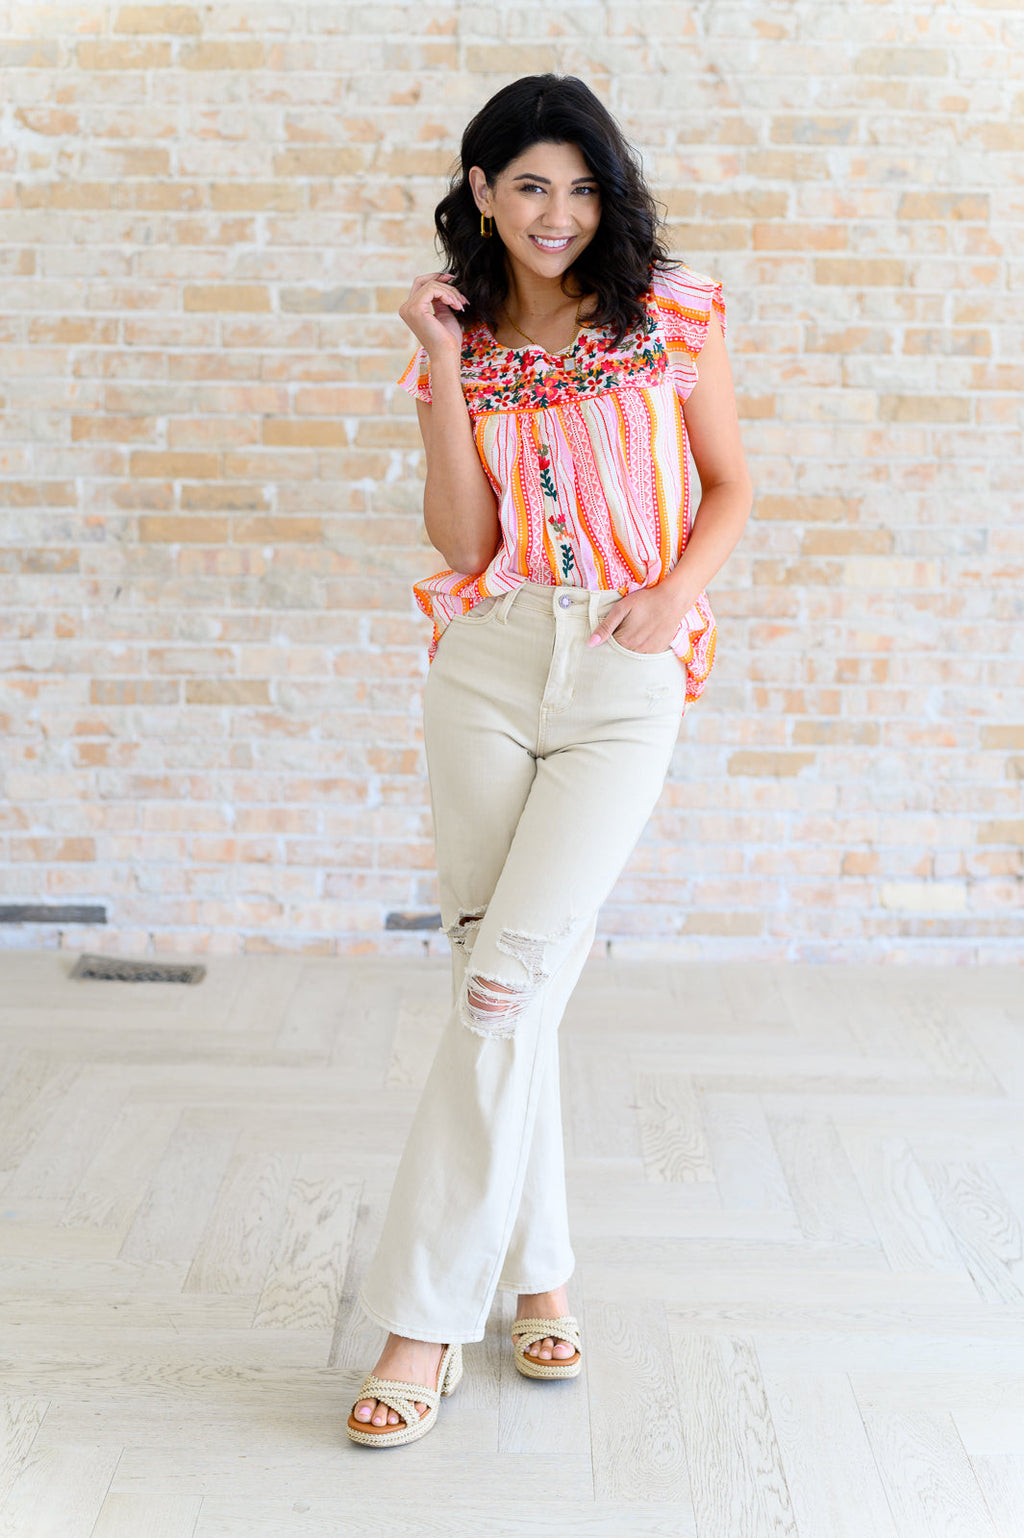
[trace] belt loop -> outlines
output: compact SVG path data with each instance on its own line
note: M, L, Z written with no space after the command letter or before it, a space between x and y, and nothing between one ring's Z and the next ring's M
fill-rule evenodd
M598 619L598 607L601 595L599 591L591 590L589 594L588 609L588 618L590 633L592 634L597 627Z
M519 591L518 587L510 590L500 597L496 605L496 617L499 623L506 623L509 611Z

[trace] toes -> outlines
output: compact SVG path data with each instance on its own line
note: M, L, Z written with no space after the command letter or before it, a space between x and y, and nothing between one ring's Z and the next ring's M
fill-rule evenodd
M402 1418L398 1413L381 1402L370 1400L365 1400L358 1403L355 1410L355 1416L357 1420L366 1421L375 1426L396 1426L402 1422Z
M355 1418L360 1421L367 1422L375 1426L396 1426L404 1423L403 1417L382 1402L371 1400L362 1400L357 1402L354 1411ZM418 1416L422 1417L429 1409L425 1402L415 1402L415 1408Z
M381 1403L376 1403L372 1401L361 1401L356 1408L356 1418L360 1420L369 1420L373 1425L382 1426L394 1426L404 1423L402 1417L394 1410ZM415 1406L418 1415L422 1416L429 1407L424 1403L416 1401Z
M559 1339L548 1337L541 1341L535 1342L524 1348L524 1354L536 1361L549 1362L553 1360L564 1360L572 1357L575 1353L576 1348L570 1343Z

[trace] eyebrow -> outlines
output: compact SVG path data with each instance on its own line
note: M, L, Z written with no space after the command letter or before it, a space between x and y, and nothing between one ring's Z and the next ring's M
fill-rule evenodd
M551 185L550 179L529 173L520 173L512 179L517 180L526 179L535 182ZM572 185L576 185L582 183L596 183L598 178L591 176L578 178L573 181Z

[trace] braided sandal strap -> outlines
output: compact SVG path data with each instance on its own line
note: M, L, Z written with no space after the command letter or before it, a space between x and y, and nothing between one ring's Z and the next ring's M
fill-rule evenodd
M393 1380L382 1379L371 1373L365 1379L356 1400L375 1399L385 1404L401 1416L407 1426L417 1425L421 1418L415 1407L417 1401L428 1405L428 1411L437 1409L440 1398L439 1392L423 1385Z
M579 1352L582 1348L582 1341L577 1319L573 1316L561 1316L557 1318L523 1318L515 1321L511 1327L511 1333L517 1350L524 1352L526 1347L546 1338L560 1339L568 1342Z

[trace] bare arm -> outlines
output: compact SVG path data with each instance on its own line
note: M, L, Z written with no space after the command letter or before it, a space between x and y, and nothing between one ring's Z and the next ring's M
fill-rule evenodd
M497 551L501 538L497 500L477 454L472 425L461 388L457 364L451 367L445 359L443 368L431 360L431 381L432 405L418 400L417 409L427 464L424 498L424 523L432 543L456 572L477 575L485 569Z
M415 279L409 298L398 312L426 349L430 360L431 403L417 401L417 411L427 464L424 494L424 520L429 539L455 572L476 576L488 566L501 542L497 500L477 453L472 425L460 380L462 332L454 312L465 300L440 273Z
M742 446L731 370L720 323L712 310L705 344L699 356L699 379L682 408L693 457L701 483L701 497L684 551L665 581L689 598L688 608L724 564L739 539L752 507L753 489Z

